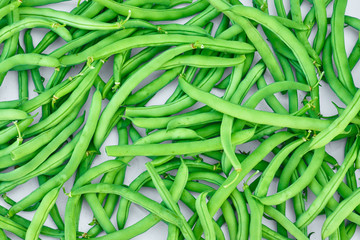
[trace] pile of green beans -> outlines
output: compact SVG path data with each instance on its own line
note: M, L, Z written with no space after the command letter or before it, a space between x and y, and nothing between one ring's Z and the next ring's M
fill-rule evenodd
M2 95L0 105L0 239L93 239L106 240L154 238L149 229L154 228L156 239L187 240L333 239L338 240L359 239L360 211L360 190L357 171L360 167L360 104L359 75L355 74L360 57L360 18L346 15L349 0L255 0L249 1L231 0L0 0L0 91ZM347 55L349 31L356 35L351 52ZM336 114L326 115L331 100ZM144 213L141 218L134 210L133 203ZM14 71L18 79L18 89L11 89L16 83ZM67 6L74 6L71 11L63 11ZM157 226L162 221L166 229Z

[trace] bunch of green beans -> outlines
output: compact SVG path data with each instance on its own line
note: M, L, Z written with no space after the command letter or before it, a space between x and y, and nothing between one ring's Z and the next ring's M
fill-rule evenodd
M156 239L187 240L333 239L339 240L360 239L357 228L360 223L360 189L357 170L360 166L360 102L359 77L354 70L360 58L360 41L355 39L351 53L347 55L349 30L359 36L360 18L346 15L346 9L356 0L252 0L250 4L235 0L0 0L0 89L2 97L0 105L0 239L93 239L106 240L154 238L154 230ZM335 114L327 115L330 100L334 103ZM36 28L47 28L45 34ZM17 81L18 89L12 88Z

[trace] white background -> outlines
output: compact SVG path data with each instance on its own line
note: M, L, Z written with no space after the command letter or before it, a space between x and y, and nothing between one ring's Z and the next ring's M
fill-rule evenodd
M328 85L322 82L321 85L321 113L325 116L330 116L337 113L335 107L331 104L331 100L344 108L344 106L332 92ZM10 100L17 99L18 95L17 76L17 72L9 72L4 82L0 88L0 100ZM144 164L148 160L145 158L135 158L130 164L128 168L125 183L128 184L145 169ZM167 235L167 225L161 222L145 233L133 239L166 239ZM33 179L27 183L16 188L7 195L18 201L28 194L38 186L37 180ZM339 141L331 143L327 146L326 150L335 157L341 163L343 159L343 151L344 141ZM81 215L80 230L85 232L91 227L87 224L92 221L93 216L91 210L85 202ZM137 205L132 205L127 226L131 225L139 220L149 213ZM104 146L117 144L117 135L114 130L108 138L101 149L102 155L96 158L93 165L97 165L102 162L109 159L104 152ZM350 54L352 48L358 38L358 32L349 27L345 29L347 54ZM318 217L309 227L309 232L315 232L310 239L321 239L320 234L322 223L325 217ZM351 16L360 17L360 1L356 0L348 0L348 5L346 14ZM170 86L160 92L156 99L151 101L150 104L161 104L177 85L174 81ZM78 0L73 0L67 2L49 5L47 7L70 12L76 5ZM104 81L108 81L112 74L111 58L103 68L100 74ZM61 192L57 204L63 218L67 196ZM31 31L36 45L48 30L41 29ZM356 87L360 87L360 83L359 64L352 70ZM41 68L41 74L47 82L54 69L45 68ZM153 190L145 189L141 192L160 202L160 198ZM44 52L48 53L65 43L61 39L54 44ZM253 150L257 144L247 144L239 148L246 151ZM32 82L33 81L29 81L30 93L30 97L35 97L37 93L31 92L34 88ZM269 8L270 14L275 14L273 1L269 0ZM70 191L74 179L70 179L65 185L66 190ZM31 220L32 213L21 212L18 214ZM304 13L308 11L312 4L305 3L303 7ZM183 207L184 216L190 217L192 213ZM74 75L79 71L78 67L69 72L69 76ZM47 219L46 225L56 227L51 219ZM328 8L328 17L330 17L332 12L332 3ZM358 229L353 239L360 239L360 233ZM251 0L241 1L246 5L251 5ZM269 108L263 103L259 108L265 110ZM19 239L17 236L9 234L10 239ZM284 100L286 96L276 95L280 100ZM263 221L270 226L274 226L269 220ZM214 29L221 18L214 19L215 24ZM115 227L117 225L114 216L112 219ZM151 76L152 79L160 73L156 73ZM222 94L221 91L215 91L214 94ZM313 198L309 190L309 200ZM284 1L287 5L287 11L289 7L288 1ZM4 206L9 207L6 203L0 202ZM186 22L186 19L177 22L182 23ZM288 216L294 220L292 214ZM44 239L53 239L51 238L41 237ZM226 227L222 228L226 233ZM89 107L87 102L85 108ZM268 72L265 76L269 77ZM134 53L139 51L137 49Z

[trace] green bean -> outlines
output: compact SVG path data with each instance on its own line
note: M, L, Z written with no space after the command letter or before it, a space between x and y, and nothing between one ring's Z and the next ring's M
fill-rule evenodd
M237 234L237 231L236 218L232 208L228 201L224 201L221 207L225 221L226 221L229 229L229 234L231 239L235 239ZM189 175L189 181L196 180L202 180L213 184L220 185L224 182L225 178L213 172L194 172L190 174ZM212 191L208 193L213 196L214 191ZM202 192L208 191L207 189L203 189ZM232 200L234 198L232 194L231 196ZM217 231L216 228L215 226L215 231ZM192 189L188 188L190 189L188 190L194 190Z
M322 228L322 237L325 238L333 233L345 219L352 211L356 208L358 200L357 200L359 192L360 191L356 190L347 198L341 202L338 206L326 219ZM331 227L329 226L331 223Z
M88 193L108 193L120 195L139 205L143 207L149 211L156 214L164 220L177 226L179 226L181 220L180 220L178 216L158 203L146 197L139 193L133 191L128 188L121 186L109 184L103 184L99 183L97 184L85 185L74 190L69 194L71 197Z
M56 22L40 18L32 17L28 17L30 18L23 19L17 22L12 24L5 27L0 30L0 43L14 35L15 33L19 32L24 29L27 28L41 27L48 28L56 33L60 36L66 41L70 41L72 38L71 34L66 30L66 28L60 25Z
M59 238L63 236L63 232L59 230L57 230L44 226L42 226L41 230L41 234L48 236L58 237ZM16 215L10 218L10 219L27 229L31 222L28 220L20 216ZM5 217L7 215L8 211L7 209L1 206L0 207L0 215Z
M215 239L215 230L212 221L212 217L211 217L206 205L206 198L207 192L204 192L200 194L196 201L196 208L199 215L199 218L202 225L203 226L206 239Z
M125 228L124 227L127 216L129 207L129 202L125 199L120 199L119 209L118 211L117 220L119 229ZM198 169L214 171L218 171L219 169L215 166L204 163L194 162L196 161L183 160L190 169ZM129 186L130 189L137 191L141 188L145 182L150 180L150 175L146 172L144 172L132 182ZM180 161L172 161L167 163L156 168L159 174L160 173L161 174L179 167L180 165Z
M21 3L22 5L22 0L16 0L18 1L13 1L9 4L8 4L5 6L0 8L0 19L1 19L12 11L16 8L20 7Z
M84 155L89 144L96 127L98 117L100 113L101 107L101 94L98 90L94 94L92 103L90 108L88 121L86 123L82 131L80 138L75 147L73 151L70 159L65 168L57 175L52 178L19 202L9 209L9 216L11 216L25 208L40 199L50 190L62 184L69 179L76 170L80 163Z
M251 154L242 162L243 169L240 173L233 171L229 176L215 193L208 203L208 207L211 215L214 215L223 203L240 182L253 168L260 161L277 145L281 142L285 141L294 136L287 132L280 132L270 137L263 143ZM201 230L198 225L194 228L195 235L200 234Z
M183 215L181 213L179 207L172 197L170 193L166 188L160 177L153 166L152 167L151 163L146 163L146 167L152 179L155 186L164 202L166 206L178 216L180 221L179 225L178 225L181 231L185 238L190 239L195 239L195 237L191 229Z
M0 121L6 121L11 120L9 121L18 120L23 120L29 118L28 114L24 111L16 109L0 109Z
M40 8L22 7L19 12L21 16L28 18L34 16L45 18L49 18L59 22L62 24L65 24L69 26L81 29L94 30L115 30L120 29L124 27L128 27L129 23L123 23L119 22L113 23L106 23L87 18L83 17L84 16L70 14L66 12L58 11L48 8ZM70 41L71 39L67 40Z
M106 213L95 193L87 193L89 194L85 194L85 198L88 203L94 214L94 216L97 222L106 233L108 234L116 231L115 227L114 227Z
M220 133L220 137L222 145L224 149L224 153L222 157L222 167L225 173L228 174L233 166L236 171L241 171L241 165L238 161L234 152L234 148L231 143L231 137L233 121L233 118L227 115L223 115L221 124ZM249 73L242 83L240 83L241 78L244 65L243 63L234 68L230 78L230 83L226 89L223 97L225 100L229 100L234 103L238 103L242 101L240 93L235 95L235 91L237 88L246 90L247 86L243 83L247 83L247 77L252 74ZM260 67L258 63L252 70L255 71L256 67ZM245 87L242 86L245 85Z
M19 162L19 160L28 154L32 153L51 141L54 138L59 134L74 120L77 115L77 112L72 112L71 114L59 124L55 127L43 132L15 149L10 153L11 157L11 159L15 162ZM79 121L75 124L78 128L81 123L82 123L83 119L79 119ZM60 145L59 141L58 143L57 141L57 146ZM72 130L73 132L77 130L73 129ZM62 141L64 141L68 138L66 138ZM53 150L54 151L57 147Z
M33 6L39 6L55 3L67 1L69 0L22 0L23 2L22 6L26 7Z
M19 40L19 32L17 32L9 39L5 41L2 53L0 57L1 62L2 61L6 59L15 55L18 48ZM8 25L11 24L18 22L20 19L18 9L15 9L7 15L7 19ZM0 84L2 83L7 73L8 72L4 72L0 73Z
M131 12L131 17L136 18L143 19L151 21L174 20L190 16L205 9L209 5L206 1L201 0L191 4L186 7L178 9L169 9L165 11L156 9L144 9L132 6L119 3L109 0L94 0L103 5L117 13L124 16L128 16L128 12Z
M68 83L68 82L66 79L65 81L61 83L58 85L46 90L37 96L23 103L19 108L20 109L27 112L31 112L37 109L37 108L50 102L53 95L56 91Z
M194 154L204 152L208 152L222 149L220 138L215 138L206 140L189 142L178 143L164 144L160 145L156 144L130 145L126 146L107 146L106 151L109 156L148 156L158 156L175 155ZM254 133L254 129L250 129L238 132L237 132L232 135L232 144L237 145L246 142L251 138Z
M132 117L140 117L138 116L145 117L161 117L171 115L190 107L196 103L196 101L187 96L184 95L172 103L168 103L163 105L158 105L146 107L127 107L126 111L126 115ZM206 91L210 91L221 78L224 73L225 69L223 68L215 68L210 70L206 77L207 78L202 79L198 86L202 89Z
M40 233L42 225L44 224L47 217L49 213L51 208L53 207L55 203L59 193L59 189L55 188L45 195L43 199L30 224L26 232L25 240L26 239L37 239Z
M33 118L29 118L22 120L16 124L13 125L7 128L0 131L0 144L2 144L6 143L16 136L19 132L21 133L33 122Z
M297 239L310 239L304 235L294 224L278 211L274 208L270 206L264 206L264 212L274 219L276 221L282 224L289 232L291 234Z
M290 91L291 89L309 92L310 90L309 86L305 84L294 82L280 82L276 83L273 83L264 87L260 89L249 98L246 102L244 106L252 108L255 108L258 103L260 103L261 100L265 98L265 99L267 98L263 96L270 96L273 94L277 92L286 91ZM260 80L263 80L262 76Z
M302 129L306 130L310 129L320 131L324 129L330 125L331 121L312 119L303 117L289 116L255 110L245 108L235 104L230 103L210 94L196 88L191 85L180 78L179 80L182 88L190 97L206 104L211 107L215 110L242 120L259 124L263 124L282 127L291 127L297 129Z
M297 219L296 224L297 227L302 228L310 223L316 216L326 205L333 194L337 189L345 175L345 174L349 168L354 162L356 158L358 151L358 144L359 138L357 138L354 144L346 156L343 163L334 176L330 180L327 185L323 188L321 192L318 196L312 203L308 209Z
M99 121L99 125L95 133L94 140L94 145L99 149L102 143L100 140L104 137L104 128L108 125L109 119L115 112L123 103L126 98L131 92L145 77L149 75L157 68L158 64L162 65L163 63L176 56L183 52L188 51L192 49L192 45L183 45L176 48L171 49L154 59L150 62L144 65L140 70L135 73L122 85L120 87L102 113Z
M17 236L24 239L25 237L26 232L26 228L20 225L12 220L2 216L0 216L0 228L7 231L11 232Z
M324 52L323 50L324 55L323 60L324 58L324 71L326 79L332 89L341 100L347 105L351 102L353 98L353 94L347 89L345 87L339 80L336 76L334 71L332 67L331 46L331 37L328 37L325 43L324 48Z
M313 46L317 54L319 55L323 48L325 42L327 30L327 22L326 7L325 0L315 0L313 1L316 20L317 22L318 30L315 37Z
M40 74L39 69L34 68L36 69L31 69L30 74L31 72L32 79L34 83L35 87L35 89L37 92L38 93L44 92L43 79ZM31 53L34 50L32 38L30 31L31 30L27 30L24 34L24 40L26 51L27 53Z
M74 188L85 185L98 176L107 172L118 170L124 168L124 164L118 160L111 160L103 163L94 167L89 169L80 176L75 183L73 187ZM77 208L79 199L78 197L69 198L66 206L65 217L65 234L69 237L75 238L76 233L76 217L74 217L74 211L74 204ZM91 154L91 158L94 158L95 154Z
M353 70L353 69L359 60L360 58L360 41L358 38L358 40L354 46L349 56L348 60L350 69Z
M1 1L0 2L0 6L1 8L7 5L10 1L11 0L3 0Z
M269 228L265 225L262 225L262 237L269 240L289 240L289 238L285 237Z
M318 89L317 85L316 76L311 60L306 56L307 51L305 50L303 45L298 41L290 31L282 26L277 22L267 15L260 11L256 9L238 5L231 7L231 11L235 13L249 18L258 22L272 31L291 49L298 60L301 67L305 75L309 85L311 86L312 90L311 94L312 98L318 97ZM316 103L316 112L319 108L319 103Z
M315 176L321 166L321 165L325 151L324 147L321 148L317 149L316 149L313 156L312 160L308 168L300 178L298 179L291 185L285 189L283 189L275 194L270 196L264 197L259 199L259 201L265 205L275 205L274 202L276 202L276 204L282 203L291 198L304 189L312 180Z
M25 70L33 68L35 66L52 67L56 67L60 66L59 60L55 58L48 56L38 54L30 53L28 54L18 54L12 57L6 59L1 62L2 63L1 65L0 72L6 72L18 66L22 69L18 70Z
M62 47L58 48L50 53L49 55L54 57L59 58L72 51L82 46L87 43L92 41L103 36L105 36L112 32L111 30L100 30L96 31L93 31L88 33L81 37L77 38L74 39L68 42L64 45Z
M202 113L191 115L177 116L179 117L174 118L168 122L166 127L168 130L177 128L182 127L187 127L201 125L209 123L218 122L222 121L223 114L216 112L206 112Z
M254 52L254 48L250 44L232 41L228 41L219 39L213 39L205 37L173 34L158 35L153 35L139 36L130 37L122 40L114 41L110 44L103 46L103 43L98 43L82 52L78 53L76 56L74 55L63 56L60 60L61 64L68 66L80 63L85 61L91 56L94 60L108 57L114 54L131 49L135 47L139 48L140 47L152 46L179 45L188 43L193 44L193 48L204 46L205 49L210 49L216 51L220 51L241 54L250 53Z
M285 108L283 106L279 101L274 95L271 94L266 97L265 96L265 101L274 112L274 113L283 114L288 114L288 110ZM259 91L266 88L268 86L263 76L262 75L256 83L259 90L257 91ZM309 92L310 88L307 86L303 89L307 89Z
M354 236L357 226L357 225L353 223L349 223L345 228L347 235L348 239L350 239Z
M23 176L27 174L32 171L46 160L62 143L78 129L84 120L84 117L81 117L72 122L69 126L61 130L61 132L57 133L55 138L49 142L47 146L46 146L29 162L19 168L7 173L1 173L0 176L1 181L11 181ZM25 149L30 148L33 152L35 148L24 145ZM20 147L15 150L23 151L25 150ZM68 121L64 121L65 124L68 125ZM44 141L43 137L40 138ZM13 154L16 151L12 151ZM20 156L17 157L20 158Z
M50 216L54 222L58 229L63 231L64 229L64 223L60 214L58 207L55 202L55 204L54 205L49 212ZM49 179L48 177L44 175L40 175L39 177L38 175L38 179L39 185L45 184L44 183ZM39 202L37 203L42 203L40 202Z
M82 71L77 75L73 77L68 77L69 83L63 86L53 94L53 98L52 102L53 104L59 99L74 91L84 79L85 78L87 77L90 72L93 72L93 69L90 67L84 67Z
M349 93L355 94L356 90L354 85L347 58L345 49L344 36L344 17L347 1L348 0L342 1L334 0L334 12L331 19L331 24L334 34L331 35L332 48L333 48L335 64L338 70L340 82L351 92Z
M276 171L280 166L287 156L301 144L304 142L304 139L299 139L297 140L292 142L287 145L277 154L275 156L270 163L261 176L259 183L255 191L255 196L259 197L263 197L267 195L267 192L271 182L275 175Z
M12 204L13 206L16 202L6 195L6 193L1 196L6 203L12 206ZM33 205L23 210L26 211L35 211L38 207L40 203L41 202L38 202Z
M60 106L56 111L47 118L41 121L27 129L25 133L26 136L32 136L53 126L57 124L67 116L82 100L86 95L87 97L88 92L92 86L95 79L98 74L103 63L102 61L97 61L99 62L94 63L94 68L87 76L86 81L82 81L76 89L71 93L70 97L67 98L65 103Z
M260 228L259 224L261 224L262 217L264 210L264 205L263 205L254 198L253 197L250 190L248 185L246 183L243 188L244 188L244 193L250 209L250 228L249 226L250 238L248 239L260 239L262 234L261 228Z
M277 56L281 66L284 72L285 77L288 82L295 82L295 79L294 74L289 61L286 59L280 54L277 55ZM288 91L289 101L289 113L293 113L297 111L298 109L298 98L297 91L295 90L290 90Z
M317 64L322 65L321 60L320 58L316 52L311 46L304 31L299 31L295 30L295 33L298 39L303 45L306 50L310 56L316 63ZM299 23L302 23L301 9L300 6L300 0L290 0L290 9L291 15L293 20ZM325 38L326 36L326 31L321 37ZM321 29L323 30L324 25L321 25ZM327 24L326 23L325 28L326 29L327 28ZM326 14L322 17L326 17ZM322 7L325 9L325 6ZM319 11L320 10L316 11L319 12Z
M161 66L160 69L171 69L180 66L184 65L191 66L199 68L212 68L216 66L217 67L229 67L237 65L242 63L245 61L245 57L241 56L237 58L225 58L208 56L198 55L185 55L183 56L179 56L172 59Z
M338 115L340 116L324 130L319 133L311 142L310 148L313 149L319 148L324 146L328 143L337 135L347 127L344 125L348 125L353 118L357 115L360 110L360 105L358 109L357 102L359 98L360 100L360 89L354 96L353 100L351 101L342 114Z

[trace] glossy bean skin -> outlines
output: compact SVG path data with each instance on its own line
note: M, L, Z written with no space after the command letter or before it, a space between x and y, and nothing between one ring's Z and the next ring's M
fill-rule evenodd
M354 85L347 58L345 50L344 35L343 30L344 32L344 17L347 1L341 1L335 0L334 2L335 10L332 16L331 21L331 25L334 32L331 36L331 40L334 54L334 60L337 68L339 72L339 78L342 83L352 94L356 94L356 89Z
M17 1L13 1L9 4L5 6L2 6L0 9L0 19L1 19L15 9L19 7L22 3L23 2L19 0Z
M342 165L334 176L324 188L320 194L307 210L308 211L304 212L296 222L296 226L301 228L307 225L316 217L314 213L317 213L322 210L331 197L333 192L335 192L341 181L344 177L346 172L351 165L355 161L357 152L358 152L357 143L359 140L358 137L353 146L347 155Z
M233 171L229 176L219 188L213 196L208 203L208 207L211 215L215 214L222 204L241 181L253 168L262 158L276 146L280 142L282 142L290 138L294 135L287 133L278 133L271 136L262 144L251 154L242 162L243 169L240 173ZM200 236L202 231L200 225L196 225L194 229L194 234Z
M28 114L25 112L21 110L15 109L0 109L0 121L6 121L11 120L9 121L22 120L28 118L29 118Z
M349 63L349 66L352 71L353 69L358 62L360 58L360 41L358 40L354 46L350 54L348 59Z
M43 225L47 217L50 210L55 203L59 193L59 189L55 188L45 195L34 216L29 227L26 232L25 239L28 240L33 239L37 239L40 233L42 225Z
M17 32L11 37L5 41L2 53L0 57L1 62L2 61L6 59L15 55L18 47L19 41L19 32ZM6 16L8 24L16 24L20 19L19 13L18 9L15 9ZM2 83L4 79L7 74L7 72L3 72L1 73L0 74L0 83Z
M251 191L246 183L243 188L244 188L244 193L250 209L250 220L249 233L250 238L248 239L260 239L262 234L260 225L261 223L262 217L264 210L264 206L260 203L259 203L257 199L253 198Z
M37 6L46 5L48 4L62 2L67 1L69 0L34 0L36 1L30 0L23 0L23 2L22 6Z
M162 117L171 115L190 107L194 105L197 102L189 97L189 96L185 95L172 102L161 105L157 105L146 107L126 107L126 115L132 117ZM210 70L205 78L198 83L198 87L206 91L210 91L213 86L220 80L224 73L225 69L223 68L215 68ZM193 80L196 81L197 79Z
M321 51L323 48L325 42L327 30L327 24L326 5L325 0L313 0L315 15L318 27L318 29L313 45L313 47L318 55L319 55Z
M151 164L152 163L148 163L147 162L146 167L152 179L155 186L164 202L166 206L178 216L180 221L180 225L178 225L182 233L186 239L195 239L195 236L194 236L191 228L182 214L179 207L172 197L170 192L167 189L165 185L158 174L155 169Z
M245 96L245 94L259 78L263 73L265 69L265 65L261 62L260 62L251 69L242 81L238 84L232 80L229 88L231 89L225 92L224 99L236 104L241 103ZM226 165L227 159L236 171L241 171L241 165L235 155L233 147L231 143L231 138L232 126L234 121L233 117L228 115L224 115L222 121L220 131L220 137L224 151L223 162L222 160L224 171L227 175L230 170ZM240 80L242 73L242 66L240 73L234 73L234 77ZM238 86L237 91L234 90L237 84Z
M30 70L31 75L37 92L40 93L44 91L43 80L44 80L40 74L39 69L35 68ZM33 44L33 40L31 34L31 30L27 30L24 34L24 38L25 48L27 53L31 53L32 52L34 48Z
M175 143L167 144L166 147L155 144L132 145L126 146L107 146L106 149L108 156L134 156L138 155L147 156L158 156L175 155L194 154L202 152L218 150L222 149L220 137L212 139L206 140L193 142ZM232 137L232 143L236 145L246 142L251 138L254 133L254 129L249 129L251 130L246 130L235 133Z
M93 57L95 60L105 58L117 53L131 49L135 47L160 46L176 46L189 43L190 44L198 42L200 43L199 47L203 44L205 49L210 49L216 51L223 51L225 52L242 54L254 52L254 48L250 44L232 41L228 41L219 39L211 39L206 37L182 35L172 34L166 35L161 35L157 34L157 35L138 36L130 37L129 38L113 42L110 44L103 46L99 43L75 55L63 56L60 60L61 64L68 66L78 64L86 61L89 57Z
M82 123L84 119L83 117L76 120L66 128L59 133L57 137L56 137L37 155L29 162L11 172L5 173L1 173L0 176L1 181L11 181L20 177L27 174L33 170L45 161L47 157L49 157L51 153L57 149L62 143L66 141L67 138L79 128Z
M346 105L350 103L353 98L353 94L349 91L337 77L332 67L330 67L332 63L331 58L332 60L332 48L331 37L328 37L325 42L323 53L324 55L323 59L324 63L324 67L323 65L326 80L330 86L336 94Z
M162 69L168 69L175 68L175 67L183 65L192 66L199 68L212 68L216 66L217 67L231 67L239 64L245 61L245 57L241 56L237 58L226 58L207 56L198 55L198 56L194 55L191 55L187 56L179 56L167 62L159 68Z
M131 18L137 18L154 21L169 20L173 20L193 15L194 14L205 9L209 4L205 1L198 1L184 8L167 10L168 11L153 9L144 9L123 4L114 1L108 0L95 0L99 3L114 11L121 15L127 16L129 11L131 11Z
M215 239L215 230L213 226L212 225L212 219L206 205L206 197L207 193L205 192L200 194L196 201L196 208L199 213L199 217L200 221L201 222L204 229L204 232L207 239Z
M3 60L1 65L0 72L6 72L18 66L21 67L21 70L25 70L33 68L35 66L52 67L56 67L60 66L59 60L55 58L43 55L30 53L28 54L18 54L5 60Z
M301 128L305 130L311 129L316 130L323 130L332 123L323 120L311 119L300 117L281 115L281 116L277 114L248 109L242 107L225 101L213 95L200 90L186 82L180 79L178 79L184 91L191 97L196 100L204 103L216 110L232 116L239 119L260 124L264 124L284 127L285 125L288 127L293 127L299 129ZM295 124L298 120L302 124ZM266 120L271 118L271 122ZM237 109L237 111L233 112L234 109Z
M302 233L294 224L283 215L274 208L270 206L265 206L264 208L264 212L266 213L276 221L280 223L285 227L286 227L289 232L297 239L310 239Z
M140 70L135 73L137 74L132 74L130 79L129 79L122 85L120 87L107 106L101 115L100 120L99 126L96 131L94 140L95 146L99 148L102 144L101 140L105 135L104 129L107 125L109 119L115 112L123 103L126 98L131 92L145 77L149 75L157 68L158 64L162 64L167 61L180 54L180 53L188 51L192 49L192 45L183 45L176 48L171 49L154 59L150 62L143 66Z
M295 33L300 42L301 42L308 53L315 62L320 65L322 64L321 61L320 57L318 56L316 52L311 46L304 31L296 31L295 29ZM292 19L295 21L299 23L302 23L301 9L300 6L300 0L291 0L290 2L291 8L290 13L291 11ZM324 36L321 37L326 37L326 33L325 32Z
M325 238L332 234L339 226L345 219L357 206L359 192L360 191L356 190L347 198L342 201L335 210L326 219L322 228L322 237Z
M297 39L295 39L293 34L288 31L288 29L284 28L267 16L260 11L258 11L255 9L242 6L233 6L232 8L234 12L250 18L250 19L260 21L260 23L272 30L283 42L291 49L298 60L301 67L307 79L308 83L312 89L311 95L313 99L318 98L319 96L317 84L314 80L317 79L312 62L310 60L306 55L306 51ZM319 111L319 103L315 103L316 107L316 111ZM255 15L259 16L255 19ZM270 22L272 23L270 27ZM277 28L274 27L277 26Z
M10 153L11 159L15 162L17 162L22 158L28 154L32 153L39 149L48 143L54 138L70 124L75 118L77 114L77 112L76 112L69 114L69 115L65 120L55 127L43 132L15 149ZM80 118L75 125L79 128L79 122L83 122L83 117L82 119ZM75 132L77 130L71 129Z
M360 109L357 108L357 102L359 98L360 100L360 90L358 90L354 96L353 100L349 103L347 107L341 115L326 129L320 132L311 142L310 148L313 149L319 148L325 146L334 136L338 135L339 132L346 128L345 123L346 125L351 121L348 119L352 119L356 116Z
M111 29L115 30L123 27L121 23L105 23L94 20L80 16L73 15L66 12L58 11L48 8L37 8L25 7L20 9L20 16L31 16L35 15L40 17L53 19L60 22L62 24L66 24L66 25L81 29L96 30L107 30Z
M103 62L99 61L94 64L95 65L91 72L86 79L86 81L82 81L76 89L72 92L70 97L66 101L66 102L59 107L56 111L47 118L41 121L29 128L27 130L25 134L28 136L32 136L48 128L53 126L58 123L64 118L82 101L88 94L88 92L92 86L95 79L99 72Z
M322 163L325 151L325 147L317 149L318 150L314 152L313 159L311 162L311 164L305 173L291 185L287 188L280 191L273 195L259 199L262 204L266 205L275 205L274 202L276 202L276 204L282 203L287 200L293 197L298 193L302 191L311 181L315 176Z
M68 41L72 40L72 37L70 33L62 26L58 23L57 22L39 18L32 17L34 18L28 18L24 19L12 24L5 27L0 30L0 42L2 42L7 39L14 35L16 33L26 28L43 27L51 29L53 31L63 38L64 40Z
M268 188L276 172L276 169L280 167L280 165L285 159L289 154L292 151L296 148L302 143L305 141L303 139L299 139L288 145L283 148L273 159L265 170L261 176L259 183L255 191L254 195L258 197L262 197L267 195Z
M109 184L103 184L99 183L99 184L86 185L77 189L71 192L71 196L75 196L80 195L85 193L89 193L96 192L94 193L103 192L117 194L127 198L131 201L142 206L149 211L154 213L162 218L166 221L179 226L180 222L179 217L169 210L162 206L158 203L146 197L139 193L132 191L126 187Z
M65 168L58 174L50 180L34 191L29 195L20 201L9 210L9 215L11 216L16 213L27 207L27 205L31 205L35 201L42 198L47 192L57 186L61 185L72 176L76 169L80 163L84 155L89 144L91 138L95 130L97 123L98 116L100 115L101 105L101 93L97 91L94 95L92 104L89 113L89 119L82 130L80 138L76 145L69 161Z

